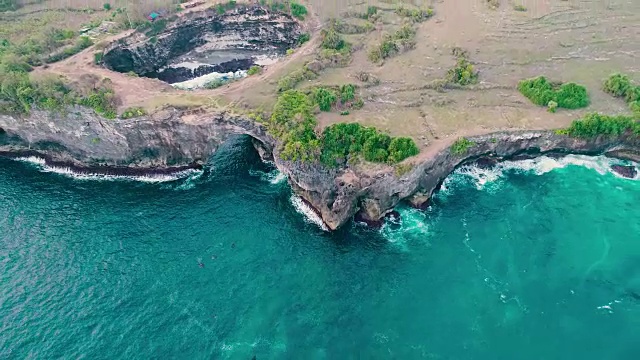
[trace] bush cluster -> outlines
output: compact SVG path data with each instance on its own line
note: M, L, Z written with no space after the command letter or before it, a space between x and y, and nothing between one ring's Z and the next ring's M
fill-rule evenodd
M19 8L21 4L18 0L0 0L0 12L10 11L14 11L18 9Z
M97 113L108 118L116 118L115 95L107 84L102 84L87 92L81 93L72 89L64 83L62 78L53 76L38 78L32 78L28 72L32 68L22 60L13 54L4 54L0 53L0 108L0 112L8 114L21 115L28 115L33 108L55 111L62 110L65 106L80 105L93 108Z
M574 109L582 108L588 106L590 101L585 87L572 83L551 83L543 76L535 78L522 80L518 85L518 89L521 93L535 104L542 106L549 106L550 102L555 102L559 108Z
M458 84L463 86L477 83L479 75L479 73L474 70L474 66L464 57L459 57L456 66L453 68L448 70L446 77L446 81L449 83L453 83Z
M638 117L640 117L640 86L635 86L626 75L620 74L613 74L603 83L603 90L615 97L624 98L628 102L630 110Z
M414 22L422 22L428 19L434 15L434 11L431 7L425 10L423 9L410 9L405 7L401 5L396 8L395 12L400 16L410 18Z
M332 166L336 166L344 163L354 156L362 156L365 160L373 162L395 164L407 158L418 154L419 150L414 141L409 138L399 137L393 138L386 134L380 132L374 128L369 127L365 127L357 123L339 123L328 127L324 130L322 138L322 147L321 160L325 165Z
M475 145L475 143L467 139L468 138L461 137L454 142L451 147L451 153L455 155L462 155L466 154L471 147Z
M251 76L254 75L258 74L262 72L262 67L261 67L257 65L253 65L255 66L251 66L247 71L247 75Z
M290 7L291 15L303 21L308 12L305 6L302 5L295 2L291 2Z
M296 70L295 70L279 79L277 86L278 92L282 92L293 89L295 88L297 84L305 80L311 80L317 78L318 74L310 69L306 65L301 68Z
M271 133L282 142L282 147L280 155L283 159L289 160L310 161L318 155L320 147L319 142L315 133L315 129L317 122L313 114L313 105L308 96L301 92L293 90L288 90L281 94L278 99L268 123L268 128Z
M127 119L139 117L146 115L147 115L147 113L145 109L141 107L130 107L126 109L125 109L119 118L123 119Z
M581 119L573 121L569 128L561 132L574 137L585 138L591 138L599 136L620 136L628 132L632 132L637 135L640 135L640 124L631 117L622 115L616 116L611 116L595 113L591 113Z
M299 37L297 41L297 45L299 46L309 41L310 39L310 34L308 33L302 33Z
M365 160L375 162L396 163L410 156L416 155L419 151L412 139L406 138L393 138L372 128L364 127L358 124L338 124L327 127L320 138L316 133L317 121L313 114L314 103L309 97L300 91L288 90L281 94L275 106L268 123L269 132L281 141L282 147L280 155L283 159L305 161L311 161L319 157L321 162L328 166L338 166L352 157L362 156ZM323 96L333 97L325 93Z
M385 34L382 42L369 50L368 56L371 61L378 63L392 56L407 50L413 49L415 46L415 40L416 30L410 25L406 24L394 33L392 34Z
M336 88L319 87L314 89L311 93L313 103L317 104L321 111L331 111L332 107L337 107L339 109L360 109L364 104L362 99L356 97L356 86L352 84L346 84ZM344 115L348 115L349 111Z

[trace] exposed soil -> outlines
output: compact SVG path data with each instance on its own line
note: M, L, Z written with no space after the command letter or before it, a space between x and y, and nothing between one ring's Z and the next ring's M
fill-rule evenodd
M627 105L600 91L602 80L613 72L623 72L640 82L640 62L636 61L640 47L640 2L629 1L543 0L518 0L518 4L525 6L528 11L515 11L513 1L501 0L498 9L491 9L485 1L471 0L445 1L414 1L422 7L434 6L436 16L418 25L415 49L386 60L381 67L367 60L367 49L379 41L383 34L399 27L403 20L394 13L395 5L385 2L377 2L311 0L307 2L312 13L305 25L313 34L312 40L281 61L266 68L263 73L214 90L178 91L159 81L125 76L93 65L93 50L89 49L78 55L49 67L48 71L59 73L73 78L79 75L78 69L112 79L117 92L123 98L123 106L143 105L152 108L165 104L186 103L191 105L230 104L234 107L269 109L277 97L276 84L280 77L298 68L311 59L319 41L320 22L339 15L349 21L361 21L343 14L365 11L368 5L378 5L382 14L373 32L346 36L356 49L350 66L325 70L319 79L302 84L301 87L322 84L335 85L349 82L361 85L365 106L345 117L335 113L323 113L318 117L322 127L337 122L356 121L377 127L394 135L413 136L420 146L438 148L463 135L473 135L508 129L544 129L562 127L586 112L627 113ZM580 83L588 88L592 104L586 109L575 111L562 110L554 115L532 104L515 90L519 80L543 74L553 80ZM480 73L480 83L462 89L439 91L434 89L430 82L443 78L447 71L456 61L451 52L455 46L468 50L470 60ZM357 80L356 74L365 71L380 79L379 85L370 86Z

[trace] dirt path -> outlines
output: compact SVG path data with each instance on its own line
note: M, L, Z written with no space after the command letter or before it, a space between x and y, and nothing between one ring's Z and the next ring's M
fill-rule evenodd
M159 80L141 77L133 77L129 75L116 72L94 64L95 45L71 57L56 63L34 69L34 74L44 74L51 73L64 76L74 81L79 82L88 75L93 75L99 78L109 78L112 82L113 87L121 102L119 110L132 106L141 106L153 108L164 101L170 104L172 100L185 98L198 99L205 104L210 97L225 97L232 102L240 98L246 90L254 87L258 84L270 81L273 76L284 69L290 64L314 52L320 41L318 35L321 25L319 18L314 13L312 8L308 7L310 15L302 25L305 30L311 34L311 39L291 55L286 57L271 65L265 67L260 75L248 77L217 89L199 89L191 91L176 89L169 84ZM177 13L180 18L190 13L204 10L224 1L217 0ZM134 29L100 39L97 43L110 43L129 36L135 33Z

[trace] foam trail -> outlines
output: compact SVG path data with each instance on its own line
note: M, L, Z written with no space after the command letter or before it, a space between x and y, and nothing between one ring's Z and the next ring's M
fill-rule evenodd
M325 231L329 231L328 227L324 223L323 221L317 213L299 197L293 194L290 199L292 204L298 213L304 215L305 221L316 225Z
M275 185L281 183L286 179L286 175L276 169L266 172L253 170L249 170L249 174L252 176L259 177L263 181L269 182L271 184Z
M400 221L394 221L386 220L379 232L391 243L397 245L404 250L407 250L407 243L412 240L428 243L428 238L430 235L430 228L427 219L427 214L423 211L416 209L405 207L401 207L396 209L400 214Z
M565 168L571 166L579 166L594 170L602 175L608 174L612 174L618 177L624 178L611 169L612 165L620 164L631 165L638 168L638 164L602 156L570 155L559 158L554 158L543 156L532 159L515 161L505 161L499 163L491 169L486 169L480 168L474 165L464 165L457 169L451 176L447 178L443 184L443 188L447 189L451 181L455 181L456 175L460 175L471 179L479 190L484 189L487 184L492 183L503 178L505 174L509 171L532 173L538 175L542 175L558 169ZM636 175L634 179L623 178L629 180L636 180L640 179L640 175Z
M159 183L170 182L185 178L192 176L198 176L202 174L204 170L189 169L169 174L154 174L141 176L114 175L95 173L81 173L73 171L70 167L57 167L47 165L45 159L32 156L28 157L16 158L16 160L33 164L43 172L53 173L69 177L78 180L84 180L115 181L119 180L144 182L149 183Z

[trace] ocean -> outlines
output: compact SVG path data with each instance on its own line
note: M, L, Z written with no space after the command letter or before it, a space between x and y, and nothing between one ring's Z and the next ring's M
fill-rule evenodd
M355 223L333 233L324 230L319 220L291 191L283 175L255 155L244 137L226 144L204 171L187 172L175 177L121 178L72 174L69 170L49 168L36 158L19 161L0 159L0 359L21 359L369 359L638 359L640 348L640 181L615 176L608 166L619 161L600 157L571 156L502 163L491 171L465 165L449 176L425 212L400 205L401 220L374 230Z

